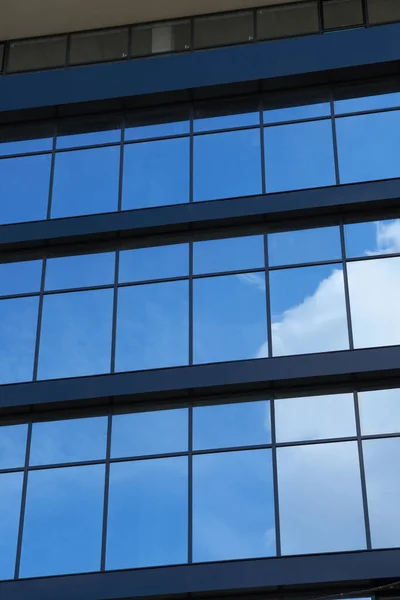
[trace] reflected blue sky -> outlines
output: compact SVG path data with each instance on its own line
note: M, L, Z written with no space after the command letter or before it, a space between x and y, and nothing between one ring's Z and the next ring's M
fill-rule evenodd
M0 142L0 156L5 156L9 155L30 153L33 152L50 151L52 150L53 138L49 137L49 138L21 139L17 139L13 141L4 142Z
M258 268L264 268L265 264L264 255L264 243L263 236L249 236L245 237L231 238L198 242L193 243L193 270L194 274L201 274L244 270Z
M363 392L359 392L358 396L359 402L360 412L361 430L363 435L369 435L389 433L400 433L400 391L397 387L393 389Z
M135 249L131 250L121 251L119 259L119 283L142 281L187 276L189 272L189 244L173 244L173 245Z
M92 254L53 258L48 259L46 265L45 290L50 290L74 288L113 284L115 275L115 253L100 253L98 254Z
M279 122L292 121L322 117L326 117L330 116L330 106L329 102L321 102L323 103L311 104L266 110L263 112L263 120L264 124L279 123Z
M7 263L0 263L0 296L38 292L40 289L41 276L42 270L42 263L41 259L36 261L30 261Z
M375 255L376 254L386 254L395 253L400 251L400 219L391 219L393 220L374 221L363 223L358 223L345 225L346 257L352 258Z
M21 424L19 425L12 425L0 426L0 469L20 468L24 466L25 462L27 435L27 424Z
M356 98L349 98L341 100L336 100L334 103L334 109L336 114L343 114L353 112L358 112L383 109L388 108L394 108L400 105L400 93L394 92L395 93L381 94Z
M5 579L13 579L14 573L20 513L23 473L10 473L8 474L0 474L0 576L0 580Z
M244 113L228 114L219 116L201 117L195 118L193 125L194 132L202 132L215 130L259 125L260 121L260 112L242 112Z
M121 129L108 129L110 130L96 131L58 136L56 142L56 149L63 149L82 146L86 146L110 143L118 143L121 139Z
M269 265L273 266L286 265L329 260L341 259L341 255L340 232L339 227L325 227L323 228L318 228L284 232L280 233L273 233L268 235L268 245Z

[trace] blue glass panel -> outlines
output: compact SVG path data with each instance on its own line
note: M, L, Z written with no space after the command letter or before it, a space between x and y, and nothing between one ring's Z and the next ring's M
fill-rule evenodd
M118 143L121 139L121 129L109 129L111 130L96 131L79 133L61 136L57 137L56 144L57 149L62 149L83 146L97 145L109 143Z
M125 141L162 137L166 137L185 134L189 134L190 126L189 105L184 105L177 108L161 108L144 112L136 111L128 115L125 131Z
M239 270L243 270L255 268L264 268L265 264L264 255L264 243L263 236L249 236L244 237L195 242L193 248L194 273L198 274Z
M341 251L340 232L339 227L326 227L320 228L283 232L268 235L269 265L273 266L314 262L329 260L341 259Z
M193 407L193 446L195 450L235 447L268 444L271 440L270 406L268 401L258 401L254 402L246 402Z
M116 371L124 371L159 368L188 364L188 352L189 334L188 313L189 289L187 281L165 283L134 286L120 289L118 293L118 306L116 360Z
M259 129L246 130L197 136L194 140L194 200L199 201L259 194L262 190L261 183L261 164L260 133Z
M123 210L133 209L184 203L189 201L189 168L190 147L189 138L178 138L174 139L132 144L125 146L124 155L123 198Z
M30 261L6 263L0 264L0 295L9 295L29 293L34 292L38 292L40 288L42 268L42 260L37 260L35 261Z
M113 416L111 458L149 455L154 454L164 454L176 452L183 452L188 450L188 409L174 409L116 415Z
M358 392L358 398L360 411L361 429L363 435L372 435L386 433L400 433L400 390L397 388L392 389L362 392Z
M100 213L116 211L118 207L118 188L120 151L119 147L108 147L59 153L56 155L51 216L53 218Z
M355 98L351 98L340 100L336 100L334 103L334 108L336 115L355 112L359 112L389 108L395 108L400 106L400 92L392 93L375 95Z
M32 297L30 298L23 298L3 300L0 301L0 384L13 383L31 380L33 375L33 366L36 336L38 311L38 297Z
M330 116L330 106L329 102L328 102L305 105L265 110L263 114L263 118L264 124L276 123L309 119L321 117Z
M246 112L245 113L221 115L222 116L206 117L199 117L194 120L194 132L201 132L213 130L235 128L260 125L260 112Z
M188 275L189 267L189 244L176 244L172 245L135 249L120 252L119 271L119 283L162 279Z
M266 182L267 192L273 192L335 185L335 175L332 130L331 120L301 123L264 128Z
M283 355L298 354L346 349L349 347L343 275L341 266L320 266L274 271L270 273L273 355Z
M20 425L16 425L0 426L0 469L20 468L24 466L25 462L27 434L27 424L22 424Z
M1 200L0 215L0 224L7 224L17 222L26 222L46 219L49 192L51 155L39 155L35 156L5 159L0 160L0 196Z
M46 269L45 289L48 290L87 287L102 285L113 284L115 275L115 253L112 252L108 253L103 253L52 258L47 260Z
M53 139L50 137L46 138L32 139L19 139L11 141L4 142L0 140L0 156L4 156L18 154L22 154L34 152L47 151L51 151L52 149Z
M348 551L366 548L365 531L358 450L356 442L342 442L278 448L277 452L279 507L282 551L283 555Z
M29 472L20 573L21 577L37 577L81 572L98 571L100 567L105 465L94 465L33 471Z
M400 252L400 219L393 219L381 221L351 224L345 225L346 255L350 258L372 255L396 253Z
M200 455L193 457L193 561L213 561L248 558L275 555L274 498L273 493L271 454L270 450L245 451Z
M106 451L107 417L98 417L34 423L32 427L32 436L30 454L30 465L44 465L105 459Z
M21 500L23 473L10 473L8 474L0 474L0 573L0 580L14 578L14 573L17 545Z
M40 345L38 379L44 379L89 375L109 372L111 356L111 334L113 295L113 290L106 290L77 292L51 295L44 298Z
M106 569L121 569L183 563L187 562L188 537L188 461L186 457L177 457L111 464Z
M247 274L201 279L193 281L194 305L193 309L194 317L194 363L204 363L255 358L267 355L266 299L265 294L265 278L263 273L251 273Z
M400 152L400 111L387 112L340 118L336 119L340 180L341 184L362 181L396 178L400 176L400 167L398 159Z

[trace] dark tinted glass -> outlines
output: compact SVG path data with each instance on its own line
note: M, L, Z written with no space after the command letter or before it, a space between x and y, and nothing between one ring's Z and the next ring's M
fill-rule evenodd
M4 45L2 44L0 44L0 74L3 69L3 65L4 49Z
M400 4L398 0L367 0L367 4L370 23L376 24L381 23L400 20Z
M0 155L4 156L9 155L43 151L51 151L53 143L54 126L45 124L43 125L28 125L5 127L0 129Z
M35 39L17 42L11 42L9 48L9 54L7 68L7 72L13 72L51 68L62 66L65 64L67 39L65 35L52 38Z
M325 29L333 29L342 27L359 25L363 23L363 17L362 4L361 0L325 0L323 3L323 21Z
M269 266L285 265L340 259L341 255L340 232L339 227L325 227L320 228L290 231L268 235Z
M45 289L49 290L88 287L111 284L114 282L115 272L115 253L100 253L96 254L81 255L47 259L46 270Z
M319 27L317 1L311 2L300 2L297 4L293 4L261 9L257 11L257 37L260 39L283 37L301 35L311 33L318 33Z
M94 117L88 117L76 119L64 119L60 121L57 127L57 132L56 149L62 149L83 146L99 145L109 143L117 143L121 141L121 119L117 116L102 115Z
M246 42L254 39L254 29L253 16L252 12L245 12L241 13L235 13L194 19L194 48L201 48Z
M132 32L131 55L135 57L167 52L182 51L186 50L190 48L190 21L179 21L140 27L133 27Z
M120 252L119 269L119 283L163 279L178 277L188 275L189 265L189 244L172 244L174 245L134 249Z
M264 124L278 123L288 121L293 121L311 119L318 117L330 116L330 104L327 102L318 102L314 104L306 104L287 106L284 105L280 108L275 108L271 107L266 109L263 114L263 120Z
M42 264L41 260L31 261L7 263L0 263L0 296L37 292L39 291L41 278Z
M143 111L137 110L126 115L125 141L171 136L183 134L188 134L190 129L190 109L188 105L183 105L176 108L171 108L167 107L154 110Z
M199 132L249 126L255 126L259 124L260 120L259 106L257 106L257 99L234 100L230 101L225 99L221 102L203 102L195 106L194 111L194 122L193 124L194 132Z
M14 578L14 573L17 545L20 513L23 473L7 473L5 474L0 474L0 569L0 580Z
M262 236L249 236L243 237L212 240L193 243L193 258L194 264L193 268L194 274L199 274L246 270L259 268L263 268L265 264L264 257L264 241Z
M335 113L339 115L349 113L368 111L390 108L395 108L400 106L400 92L396 91L398 89L398 85L392 82L384 83L380 85L376 84L366 84L334 89L335 98L334 105Z
M128 28L91 33L75 34L71 36L70 59L71 64L87 63L105 61L126 58L128 53Z

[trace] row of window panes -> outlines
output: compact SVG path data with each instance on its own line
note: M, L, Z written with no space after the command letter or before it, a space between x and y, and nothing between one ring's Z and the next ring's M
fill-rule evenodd
M121 251L119 255L119 287L116 307L116 332L112 332L114 296L115 253L47 259L43 296L38 295L42 266L41 261L0 264L1 281L0 320L0 382L4 384L32 380L38 328L40 335L37 379L47 379L91 375L116 371L131 371L187 365L191 345L195 364L268 357L268 330L271 338L272 356L292 355L350 349L346 295L349 294L353 341L356 348L394 345L400 344L398 309L400 302L400 220L346 225L348 259L346 266L348 289L344 277L339 227L327 227L318 229L269 234L269 270L265 271L263 237L256 236L196 242L193 247L193 305L189 307L188 244L182 244ZM116 340L115 365L111 365L112 338ZM189 337L191 312L193 316L193 340ZM97 286L90 291L67 291ZM267 319L267 305L271 313L270 323Z
M396 470L400 455L400 426L400 390L392 389L358 393L358 404L351 393L274 400L275 427L277 447L271 445L270 402L265 400L193 407L193 449L188 448L190 411L184 408L112 416L106 552L106 570L187 563L189 542L188 489L192 488L193 508L193 561L213 561L270 556L276 555L275 501L279 506L280 542L282 555L350 551L368 548L362 497L366 494L372 548L400 547L400 478ZM0 579L13 579L20 517L25 458L29 456L20 577L33 577L100 570L108 417L33 423L29 454L26 450L28 424L0 426L0 503ZM358 414L361 424L362 441L356 435ZM274 490L273 463L276 459L277 486ZM361 464L365 474L365 490L362 484ZM190 482L188 466L189 459L192 463Z
M9 42L9 55L7 65L7 72L12 73L38 69L61 67L67 63L73 65L87 63L102 62L169 52L181 51L248 42L257 39L261 40L317 33L320 29L317 0L302 1L268 7L254 11L221 14L193 19L193 41L192 37L192 20L185 20L159 23L132 27L130 43L128 27L73 34L69 38L69 56L67 60L68 35L13 42ZM361 26L365 24L362 5L362 0L323 0L321 17L324 30ZM400 20L400 8L397 0L367 0L369 23L374 24Z

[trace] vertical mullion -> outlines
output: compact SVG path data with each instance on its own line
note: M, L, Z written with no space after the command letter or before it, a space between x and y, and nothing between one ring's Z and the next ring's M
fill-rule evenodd
M272 327L271 306L270 283L269 259L268 246L268 236L266 233L263 237L264 241L264 249L265 271L265 284L266 306L267 328L268 357L272 357L273 353L272 344Z
M260 139L261 159L261 163L262 185L262 194L266 194L266 179L265 156L265 138L264 133L263 110L263 97L264 96L260 95L260 105L259 109L260 115Z
M46 219L50 219L51 217L52 201L53 197L54 177L55 168L56 152L57 129L57 125L55 123L55 127L53 133L52 153L51 160L50 173L49 188L48 197L47 212Z
M335 178L336 185L340 185L340 178L339 165L338 152L337 139L336 124L334 110L334 103L332 90L331 89L330 108L330 113L332 130L333 148L334 156Z
M115 372L116 343L117 316L118 304L118 279L119 267L120 251L116 249L115 256L115 269L114 278L113 301L112 328L111 345L110 370L111 374Z
M364 516L367 549L369 550L372 548L369 515L365 470L361 432L360 414L358 400L358 394L354 392L354 402L356 426L357 441L359 456L359 462L361 481L362 496Z
M29 465L32 431L32 421L28 422L27 440L23 478L22 492L21 497L21 504L19 524L17 545L14 578L18 580L19 576L21 559L22 545L23 533L25 514L26 502L28 479L28 469Z
M257 28L258 30L257 23L257 10L255 9L252 10L253 22L253 42L255 42L258 38L258 33Z
M370 26L368 8L368 0L361 0L363 17L363 21L365 26L368 27Z
M108 516L109 494L110 470L111 443L112 429L112 412L108 416L107 437L106 452L105 475L104 497L103 512L102 537L101 548L101 561L100 570L105 572L106 566L106 550L107 536Z
M42 265L42 272L39 297L38 314L37 326L36 331L36 336L34 356L33 373L33 381L37 380L38 367L39 355L41 332L42 320L44 297L44 291L45 281L47 262L47 258L44 258Z
M274 511L275 517L276 555L281 557L280 521L279 508L278 483L277 455L275 421L275 399L271 396L270 402L271 430L272 458L273 480Z
M347 321L349 341L349 347L351 350L354 349L354 344L352 323L350 297L349 288L347 267L346 256L345 239L344 232L344 226L343 221L340 224L340 238L341 242L342 262L344 285L345 300L347 317Z
M121 128L120 151L119 179L118 196L118 209L117 207L118 212L122 210L123 190L124 159L125 137L126 122L125 113L122 116Z
M189 244L189 291L188 289L189 297L189 313L188 317L189 319L189 328L188 332L189 338L189 356L188 354L189 365L193 365L193 244L192 240Z
M190 565L193 561L193 406L190 404L188 411L188 562Z
M323 0L317 0L318 21L319 25L319 32L321 35L324 31L324 27L323 8Z
M70 59L71 43L71 34L67 34L66 47L65 66L68 67L70 63Z

